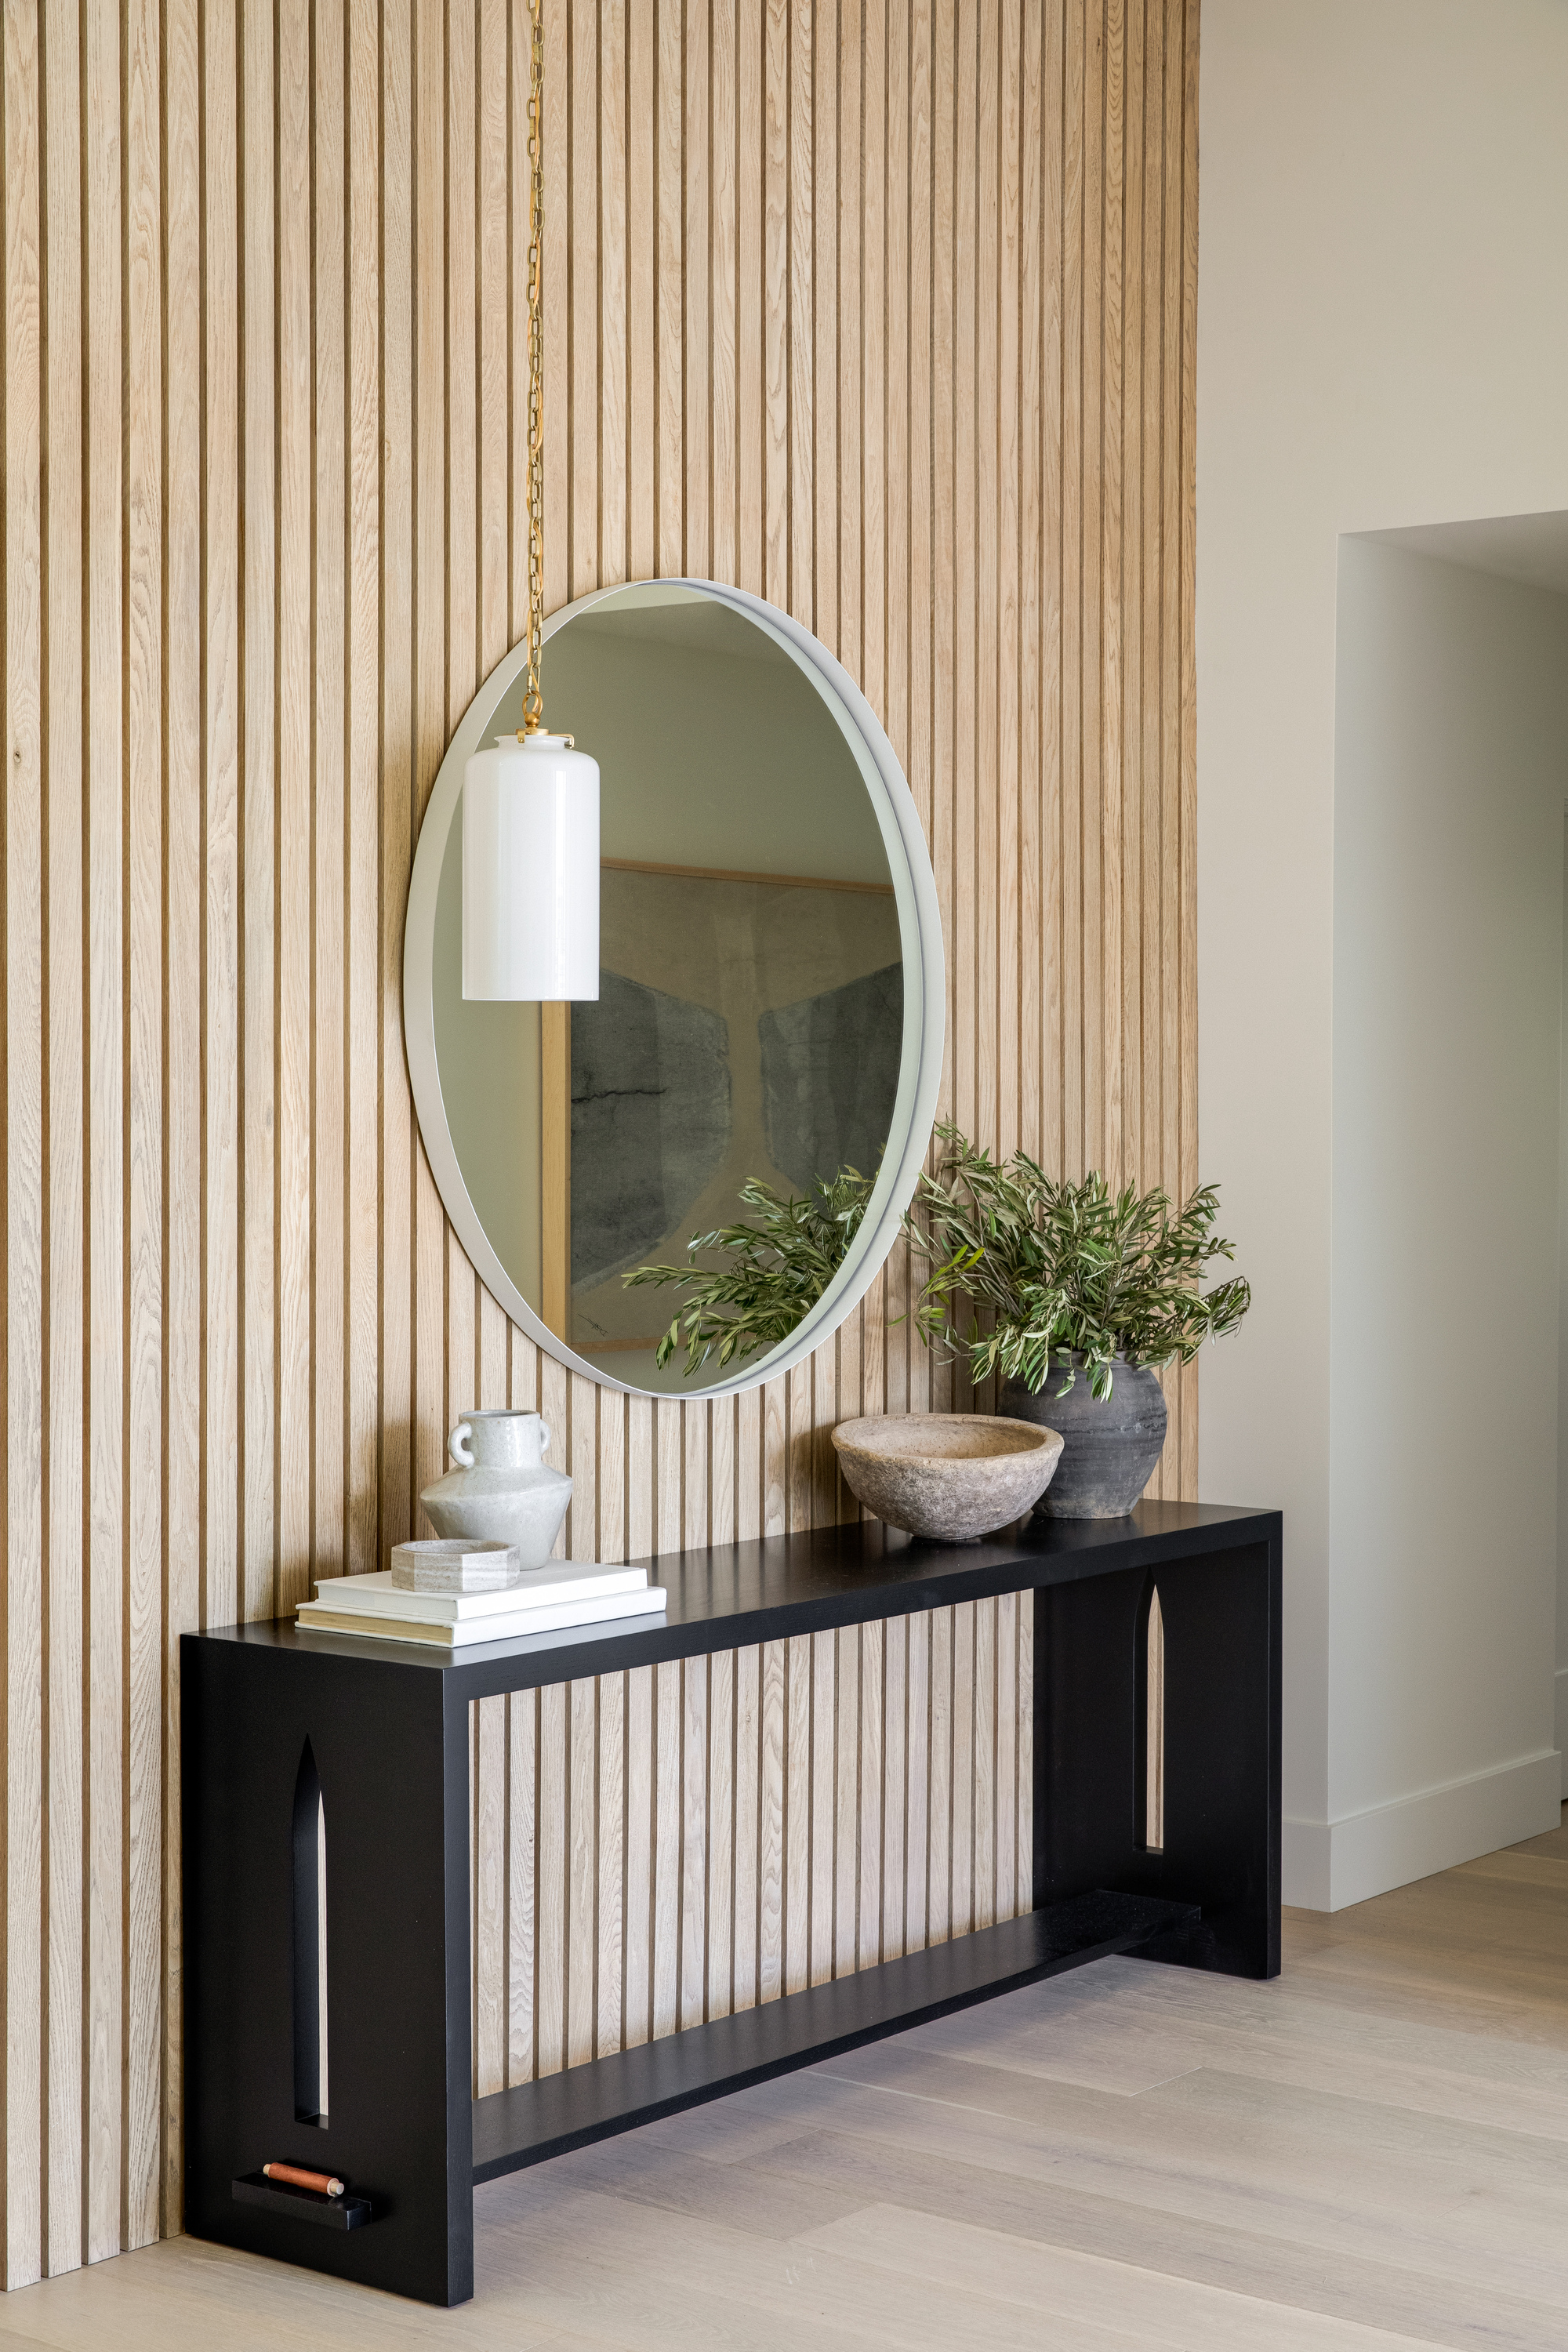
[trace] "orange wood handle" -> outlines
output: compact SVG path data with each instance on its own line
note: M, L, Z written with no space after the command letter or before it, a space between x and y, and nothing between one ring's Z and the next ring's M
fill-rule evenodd
M337 2177L281 2163L267 2163L261 2168L265 2178L313 2190L334 2198L343 2194L344 2182Z

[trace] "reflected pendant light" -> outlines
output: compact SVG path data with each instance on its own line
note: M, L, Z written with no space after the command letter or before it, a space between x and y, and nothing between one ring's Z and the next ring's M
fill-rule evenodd
M464 998L537 1002L596 1001L599 995L599 771L595 761L574 749L573 736L544 730L540 677L543 612L542 329L542 273L543 88L542 0L531 0L531 86L529 102L530 236L528 260L529 436L529 609L523 728L468 760L463 794L462 956Z

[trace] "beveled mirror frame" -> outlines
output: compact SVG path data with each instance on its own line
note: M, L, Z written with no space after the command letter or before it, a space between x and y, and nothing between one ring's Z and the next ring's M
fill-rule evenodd
M884 730L854 681L824 646L787 614L743 590L690 577L612 584L561 608L543 625L546 641L575 616L631 587L688 588L720 602L769 633L799 666L830 709L857 760L881 831L899 916L905 1013L898 1092L882 1165L856 1241L834 1279L787 1339L722 1380L673 1391L647 1391L619 1381L575 1351L546 1326L517 1288L490 1244L464 1181L446 1111L435 1047L434 955L437 898L451 825L456 818L468 760L491 735L495 712L526 665L526 643L514 646L479 688L447 749L431 793L416 845L405 919L404 965L405 1039L412 1090L426 1156L449 1221L479 1277L504 1311L534 1342L572 1371L627 1393L698 1401L742 1391L787 1371L831 1335L866 1293L892 1247L924 1159L935 1115L942 1072L945 1011L945 966L935 882L924 835L910 791Z

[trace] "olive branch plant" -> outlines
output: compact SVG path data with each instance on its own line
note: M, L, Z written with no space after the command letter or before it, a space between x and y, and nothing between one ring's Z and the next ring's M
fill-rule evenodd
M965 1354L975 1385L996 1371L1038 1393L1053 1363L1065 1364L1073 1385L1072 1357L1083 1358L1092 1396L1110 1397L1116 1362L1152 1367L1193 1360L1204 1341L1234 1332L1250 1306L1250 1285L1237 1276L1204 1293L1199 1286L1211 1261L1234 1256L1233 1244L1216 1235L1217 1189L1202 1185L1177 1213L1163 1190L1111 1192L1102 1173L1092 1171L1079 1184L1054 1181L1022 1150L1000 1164L948 1122L936 1129L945 1149L933 1174L922 1174L905 1225L913 1251L931 1266L911 1312L923 1341L948 1359ZM956 1318L962 1302L971 1309L966 1331Z
M760 1178L749 1178L740 1188L740 1199L753 1213L752 1219L692 1236L687 1244L688 1265L643 1265L622 1276L626 1287L677 1286L688 1294L657 1345L656 1361L662 1370L685 1339L684 1376L690 1379L716 1353L718 1369L784 1340L825 1291L859 1229L876 1181L845 1166L832 1179L816 1181L805 1197L783 1195ZM725 1251L729 1262L714 1269L695 1265L700 1252Z
M1178 1213L1163 1190L1111 1192L1099 1171L1077 1185L1054 1181L1023 1151L999 1164L949 1122L935 1130L944 1149L934 1174L922 1174L903 1224L914 1253L931 1267L911 1310L922 1341L949 1359L964 1354L975 1386L996 1372L1038 1393L1054 1361L1076 1378L1071 1359L1081 1357L1095 1398L1111 1394L1116 1361L1152 1367L1192 1360L1204 1342L1235 1331L1250 1306L1250 1285L1238 1276L1203 1292L1204 1271L1215 1258L1233 1258L1234 1245L1213 1232L1219 1208L1215 1186L1199 1187ZM655 1349L660 1370L685 1341L687 1379L716 1357L718 1370L784 1340L829 1285L861 1225L875 1181L847 1166L796 1197L752 1177L739 1190L752 1218L690 1237L685 1265L643 1265L622 1277L626 1286L678 1286L687 1294ZM700 1253L725 1252L722 1266L698 1265ZM956 1318L963 1305L970 1309L967 1331Z

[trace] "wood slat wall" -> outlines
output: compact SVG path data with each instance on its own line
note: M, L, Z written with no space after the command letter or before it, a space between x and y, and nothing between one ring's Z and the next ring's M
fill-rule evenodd
M1032 1600L1013 1597L476 1704L470 1711L475 1810L472 1885L475 2095L546 2074L1014 1916L1028 1906L1032 1849Z
M18 2284L179 2225L178 1633L286 1609L329 1567L371 1568L407 1531L452 1420L477 1399L542 1405L576 1475L571 1548L613 1558L829 1518L842 1508L826 1431L844 1413L968 1400L910 1341L901 1258L834 1342L786 1378L722 1404L629 1402L542 1361L481 1289L447 1228L412 1120L400 1030L401 928L413 841L443 747L473 690L523 623L525 17L512 0L0 0L4 509L5 1382L4 2278ZM1187 1189L1195 1178L1193 608L1198 0L547 0L549 603L609 580L680 571L735 581L787 607L835 648L884 718L929 830L951 956L948 1109L981 1140ZM963 1633L940 1616L783 1661L752 1653L560 1693L476 1719L477 2059L486 2079L611 2044L620 2017L658 2025L891 1946L901 1882L963 1921L975 1841L1002 1855L1018 1626ZM1181 1381L1161 1485L1192 1489L1196 1389Z

